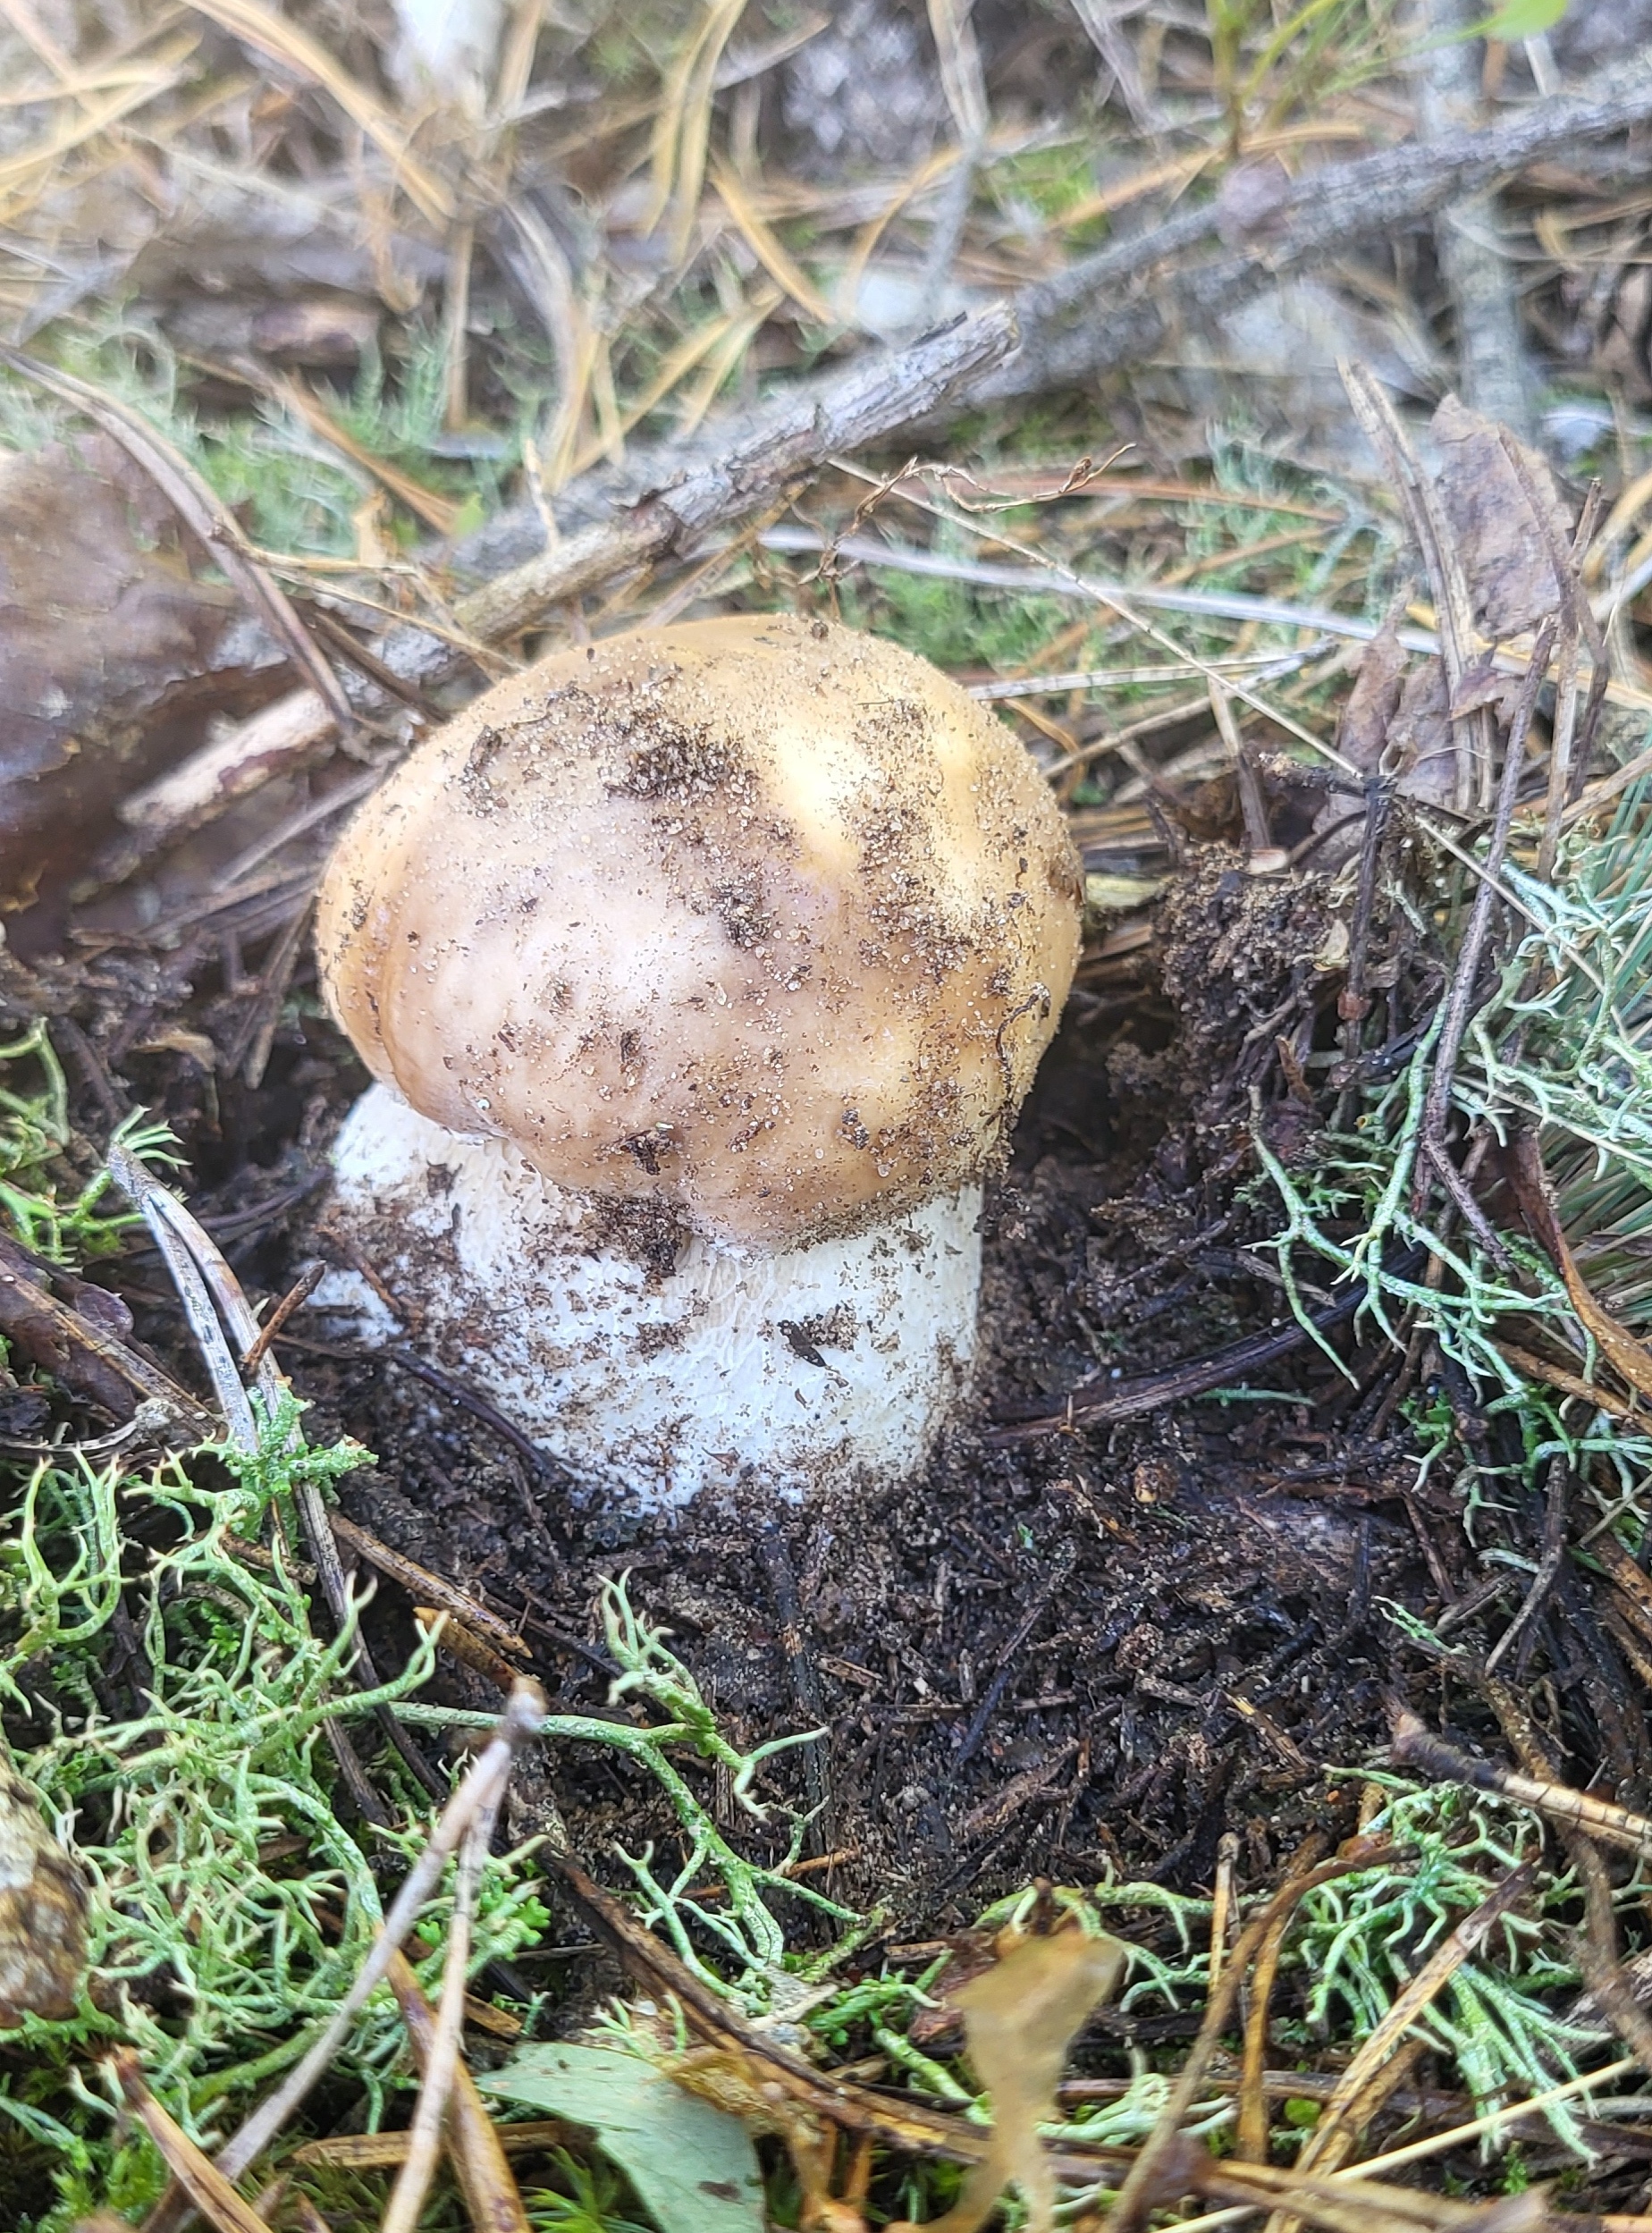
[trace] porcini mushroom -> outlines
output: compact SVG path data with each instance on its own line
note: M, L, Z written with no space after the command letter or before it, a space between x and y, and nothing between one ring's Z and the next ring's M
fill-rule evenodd
M559 653L490 691L424 742L356 814L335 850L320 894L317 940L326 999L376 1079L338 1138L333 1223L402 1303L428 1352L477 1386L577 1476L657 1505L746 1480L793 1497L833 1479L898 1477L921 1463L968 1377L975 1348L981 1181L1002 1147L1067 992L1078 948L1077 870L1062 819L1038 772L1004 725L925 661L884 641L822 622L765 616L685 623Z

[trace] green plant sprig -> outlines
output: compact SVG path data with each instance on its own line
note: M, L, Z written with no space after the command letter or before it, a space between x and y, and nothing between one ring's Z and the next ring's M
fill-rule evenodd
M111 1253L140 1218L131 1209L100 1209L113 1183L102 1165L82 1182L68 1161L74 1138L70 1115L67 1082L43 1018L20 1037L0 1047L0 1071L22 1063L35 1069L40 1081L31 1091L0 1083L0 1204L21 1243L41 1256L72 1267ZM168 1127L136 1110L118 1126L114 1137L139 1159L156 1167L178 1163L177 1145Z

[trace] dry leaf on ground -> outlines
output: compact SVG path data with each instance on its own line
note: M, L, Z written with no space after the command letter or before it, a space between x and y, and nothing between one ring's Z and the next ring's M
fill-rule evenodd
M61 2018L73 2010L85 1960L86 1883L76 1864L52 1836L28 1788L15 1777L0 1774L0 2029L13 2029L26 2014Z
M106 435L92 434L0 459L0 911L20 910L86 860L98 837L114 829L116 799L198 743L205 721L213 712L245 710L276 682L274 646L247 625L235 593L194 571L169 503Z
M959 1987L953 1998L963 2011L972 2062L990 2099L994 2119L990 2153L970 2174L955 2208L931 2224L927 2233L976 2233L1010 2183L1019 2187L1025 2204L1027 2233L1050 2233L1055 2199L1054 2178L1038 2128L1056 2115L1057 2091L1069 2043L1093 2009L1111 1993L1123 1966L1125 1949L1118 1941L1067 1929L1045 1936L1014 1937L999 1962ZM889 2233L914 2233L914 2229L892 2227Z
M1569 545L1572 527L1546 459L1522 444L1521 452L1548 512L1548 533L1537 518L1496 426L1447 395L1433 415L1432 431L1441 456L1437 483L1467 577L1477 628L1491 641L1503 641L1531 628L1559 609L1564 600L1550 553L1551 535Z

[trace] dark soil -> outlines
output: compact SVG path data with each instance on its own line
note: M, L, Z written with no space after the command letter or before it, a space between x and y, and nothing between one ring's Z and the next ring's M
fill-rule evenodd
M1160 911L1154 950L1125 992L1081 990L1038 1082L988 1212L983 1363L975 1403L924 1478L892 1492L807 1508L700 1505L666 1527L585 1501L451 1386L353 1350L311 1314L280 1347L318 1439L350 1432L379 1459L344 1486L343 1509L392 1546L473 1590L520 1625L555 1701L600 1710L608 1688L596 1598L602 1579L625 1572L636 1608L665 1624L738 1743L824 1723L826 1743L776 1764L770 1788L820 1806L810 1850L843 1856L818 1880L856 1904L885 1906L898 1933L951 1927L1034 1874L1080 1883L1105 1873L1208 1887L1221 1833L1240 1832L1245 1878L1265 1878L1308 1826L1346 1806L1325 1766L1367 1760L1386 1739L1385 1696L1407 1682L1380 1600L1439 1610L1412 1521L1456 1535L1453 1504L1425 1516L1401 1442L1374 1443L1344 1419L1352 1390L1324 1361L1279 1364L1267 1382L1295 1400L1191 1403L1110 1426L995 1442L993 1421L1059 1406L1066 1391L1160 1369L1285 1316L1269 1259L1247 1252L1276 1223L1269 1201L1248 1201L1250 1081L1277 1077L1280 1035L1322 1036L1324 901L1313 881L1259 884L1216 846L1196 853ZM234 1049L257 992L222 989L223 965L201 948L157 959L117 951L13 990L72 1015L88 1133L98 1138L128 1097L166 1113L192 1157L193 1198L254 1296L281 1293L314 1245L329 1132L364 1079L350 1050L316 1016L282 1024L260 1084L205 1070L192 1032ZM613 1843L671 1845L676 1827L643 1775L573 1755L554 1763L557 1795L577 1848L603 1869ZM139 1251L99 1275L128 1297L143 1338L192 1385L199 1377L157 1262ZM384 1584L369 1619L380 1665L399 1664L414 1636L409 1601ZM1314 1115L1285 1093L1264 1119L1288 1160L1311 1149ZM482 1708L496 1701L483 1678L448 1665L445 1695ZM1392 1375L1393 1352L1353 1344L1356 1379Z

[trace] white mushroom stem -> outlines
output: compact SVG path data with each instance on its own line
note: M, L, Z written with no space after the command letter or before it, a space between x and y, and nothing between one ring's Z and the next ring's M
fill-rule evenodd
M674 1256L663 1210L652 1235L612 1201L554 1186L506 1141L458 1135L420 1116L387 1088L375 1085L350 1112L335 1147L334 1226L418 1319L419 1346L476 1387L581 1480L615 1489L636 1509L675 1505L706 1489L753 1488L794 1500L846 1481L898 1479L919 1467L966 1383L974 1357L981 1258L977 1184L847 1236L768 1252L683 1233ZM316 1299L375 1308L365 1282L334 1276Z

